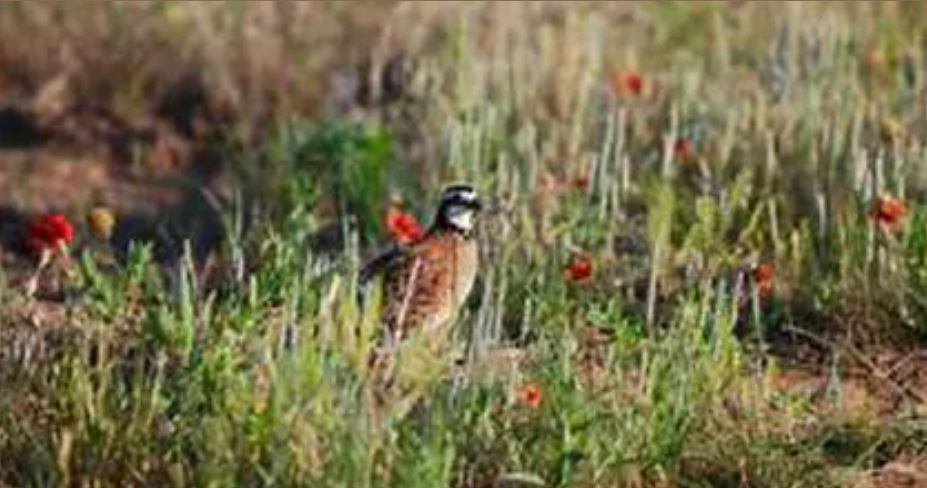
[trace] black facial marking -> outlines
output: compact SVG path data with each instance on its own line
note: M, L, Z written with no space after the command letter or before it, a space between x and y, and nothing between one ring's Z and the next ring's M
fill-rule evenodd
M445 188L443 192L440 207L445 208L452 206L461 206L476 210L481 210L481 205L474 189L471 185L461 184L455 184Z
M445 187L443 193L444 195L448 195L452 193L471 193L475 192L474 188L470 185L466 184L455 184Z

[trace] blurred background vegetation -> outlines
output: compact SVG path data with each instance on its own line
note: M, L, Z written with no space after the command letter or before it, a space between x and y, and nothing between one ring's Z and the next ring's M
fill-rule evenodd
M927 5L916 2L405 3L159 2L9 2L0 7L0 486L715 486L916 486L927 483L927 354L927 221L921 204L927 185ZM405 350L397 386L384 394L366 368L376 311L357 308L352 278L359 263L389 242L383 216L396 207L428 222L442 184L471 181L498 210L480 223L484 265L471 300L454 325L467 362L429 355L413 341ZM37 295L22 290L36 264L23 241L23 226L48 210L66 213L79 231L67 254L44 270ZM83 215L103 206L117 217L112 237L95 238Z

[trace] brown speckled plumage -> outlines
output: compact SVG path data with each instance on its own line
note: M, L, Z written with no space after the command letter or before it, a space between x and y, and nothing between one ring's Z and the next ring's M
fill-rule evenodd
M454 189L469 188L457 185L446 190L434 224L422 239L408 246L397 247L373 260L362 270L361 283L370 283L375 276L381 277L382 289L382 321L387 333L394 339L399 340L413 330L421 328L429 332L437 330L451 319L466 299L473 285L478 265L478 248L469 228L463 229L455 225L452 206L465 208L474 214L479 208L479 204L475 199L461 202L447 197Z

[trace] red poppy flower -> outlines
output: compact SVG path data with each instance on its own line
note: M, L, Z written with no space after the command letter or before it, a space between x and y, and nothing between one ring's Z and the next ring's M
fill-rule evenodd
M692 143L689 139L685 138L678 138L674 143L673 148L674 156L682 160L686 160L691 157L693 151L693 147Z
M592 264L588 257L584 254L574 257L574 258L564 266L564 272L568 280L575 282L583 281L591 277L592 271Z
M752 270L751 274L755 285L760 295L765 297L771 294L773 290L775 273L775 269L773 265L769 263L758 263Z
M584 174L580 174L573 178L572 184L577 190L585 191L588 187L589 180L588 175Z
M421 226L417 220L413 215L394 209L390 209L387 214L386 219L387 228L396 241L403 244L409 244L419 240L424 236L424 232Z
M872 206L871 215L879 224L888 230L894 230L899 224L907 212L906 205L899 199L890 195L882 195L876 199Z
M37 217L29 222L26 229L26 237L28 244L34 251L38 252L46 250L56 250L72 241L74 236L74 230L73 225L69 222L65 216L59 213L49 213Z
M613 86L616 92L620 94L625 93L630 93L635 95L639 95L642 93L644 80L641 74L635 70L631 69L624 69L616 72L613 79Z
M522 386L518 391L517 398L520 403L534 409L539 408L542 400L542 392L540 384L536 382L532 382Z

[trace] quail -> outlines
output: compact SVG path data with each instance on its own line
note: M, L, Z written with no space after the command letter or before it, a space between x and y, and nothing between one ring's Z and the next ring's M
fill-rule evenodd
M380 310L385 340L389 343L396 343L415 329L429 333L441 330L458 311L472 289L478 266L478 245L473 233L475 221L482 208L477 193L471 185L456 184L444 188L432 224L420 239L404 245L397 245L372 260L361 269L359 280L362 289L369 290L372 283L379 283L382 288L382 305Z

